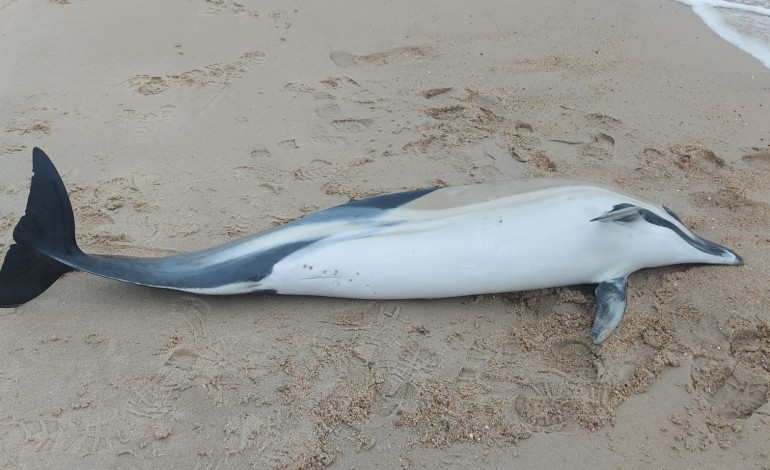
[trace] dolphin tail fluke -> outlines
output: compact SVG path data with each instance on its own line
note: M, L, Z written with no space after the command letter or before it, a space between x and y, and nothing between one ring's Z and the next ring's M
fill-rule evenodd
M53 259L56 257L65 257L82 253L76 244L75 235L74 217L70 201L62 180L53 164L45 153L38 148L33 148L33 175L25 214L19 221L14 229L13 236L16 243L9 248L0 271L0 307L13 307L24 303L38 296L51 286L60 276L73 269Z

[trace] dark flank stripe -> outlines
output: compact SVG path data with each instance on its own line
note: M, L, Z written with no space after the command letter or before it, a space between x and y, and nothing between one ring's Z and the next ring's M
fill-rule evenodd
M313 239L293 242L265 250L247 254L239 258L216 261L219 253L235 247L240 241L201 251L158 258L141 258L110 256L93 256L80 253L64 257L52 256L70 267L105 277L143 285L179 289L210 289L237 283L256 283L270 275L275 265L287 256L320 240ZM425 189L378 196L354 201L306 216L288 225L312 224L335 221L365 222L390 209L396 208L433 191L438 188Z
M637 206L629 203L622 203L613 206L612 210L601 216L591 220L591 221L628 223L642 219L651 224L671 230L693 247L703 252L717 256L722 256L732 252L719 245L691 234L685 232L671 222L649 210ZM680 223L682 223L678 216L668 209L664 207L665 211Z
M415 190L381 195L353 201L342 206L355 207L360 207L373 208L383 210L399 207L405 204L413 201L440 188L427 188Z
M726 254L727 250L719 245L694 235L690 236L669 221L646 209L642 209L642 217L648 222L655 225L667 228L673 231L695 248L707 253L717 256L722 256Z
M679 216L670 209L665 206L662 206L665 211L670 215L678 222L683 225L685 225L684 223Z
M193 288L215 288L236 283L257 282L265 278L272 272L274 265L287 256L317 241L318 240L304 240L283 245L270 249L247 254L238 258L216 262L216 249L157 258L142 258L111 256L95 256L82 254L60 259L60 262L77 269L105 277L148 286L180 289Z
M343 220L349 221L352 223L373 218L388 210L400 207L432 192L441 188L428 188L416 190L376 196L349 202L335 207L311 214L292 222L294 224L302 224L319 223Z

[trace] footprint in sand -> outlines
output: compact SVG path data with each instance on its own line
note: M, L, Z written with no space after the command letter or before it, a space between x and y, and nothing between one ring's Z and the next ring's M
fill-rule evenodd
M675 145L670 148L671 152L676 156L675 164L684 171L700 171L708 173L712 173L716 169L720 169L726 166L725 160L715 154L712 150L702 147L689 145L685 146L679 145Z
M296 139L289 139L278 142L278 146L285 150L291 150L298 149L300 148L296 141Z
M162 93L172 86L193 86L204 87L210 85L228 86L233 80L239 79L254 67L262 65L267 55L260 51L252 51L244 53L237 61L229 63L217 63L206 66L202 69L193 69L177 75L136 75L122 83L140 94L148 96Z
M754 168L767 171L770 170L770 147L762 148L753 147L742 157L742 161Z
M757 329L751 328L737 331L731 336L730 343L730 352L731 356L747 365L760 365L770 373L770 364L767 360L770 355L770 326L763 325Z
M340 106L334 103L330 103L316 108L315 113L318 117L325 119L329 119L334 117L338 115L341 110Z
M560 430L570 422L575 422L585 427L601 426L602 423L610 420L613 414L613 407L610 399L609 388L600 384L588 384L584 385L555 382L541 382L531 384L525 387L517 396L514 403L514 408L520 418L543 431L547 432Z
M607 134L601 132L592 136L593 142L601 147L607 148L614 147L615 143L615 139L611 136Z
M434 88L418 93L422 96L427 99L431 99L437 96L442 95L449 92L454 89L450 87L446 87L444 88Z
M16 133L22 135L31 135L39 137L45 135L50 135L53 131L51 123L49 121L36 119L31 121L23 123L16 123L7 128L5 132Z
M329 89L360 87L359 83L353 79L348 77L330 77L319 82L326 88Z
M742 368L736 367L732 374L728 377L714 393L710 400L720 414L724 417L730 419L745 419L767 402L770 385L767 378Z
M706 410L706 414L715 412L724 419L744 419L749 417L758 409L768 402L768 393L770 389L770 381L767 376L740 364L736 364L732 361L713 361L700 357L694 364L691 371L691 376L694 387L713 407L713 411Z
M229 12L235 14L244 14L255 18L259 18L259 12L256 10L249 10L244 5L239 2L222 0L207 0L207 4L211 5L203 14L220 14L225 12Z
M263 158L267 158L271 156L271 154L268 149L261 147L260 148L256 148L252 150L251 149L250 155L252 158L256 158L258 159Z
M26 147L26 145L18 144L4 144L0 146L0 155L7 155L24 150Z
M415 47L401 47L382 52L364 55L355 55L349 52L341 50L335 50L330 53L330 58L335 65L342 67L347 67L364 64L379 66L384 66L396 64L415 63L419 62L428 56L426 52L423 48Z
M310 86L300 82L290 82L284 85L284 89L288 91L300 93L311 93L316 92L314 88Z
M424 112L431 117L438 120L446 120L460 118L465 114L466 110L465 106L455 105L445 107L437 108L429 108Z
M458 374L457 381L476 381L481 379L489 362L493 358L493 353L484 342L477 339L470 348L466 356L466 361Z
M331 121L332 126L338 131L348 133L360 133L365 131L374 125L374 120L366 118L364 119L343 119Z
M593 379L597 378L597 371L594 363L595 358L590 346L581 341L571 340L563 340L554 345L553 350L553 359L555 360L556 366L568 373L572 373L586 378Z

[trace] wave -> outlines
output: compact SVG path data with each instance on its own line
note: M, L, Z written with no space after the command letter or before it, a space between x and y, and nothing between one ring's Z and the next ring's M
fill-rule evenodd
M693 10L702 20L706 25L722 38L759 60L766 68L770 69L770 1L761 1L755 0L751 3L741 3L722 0L675 0L681 3L691 6Z

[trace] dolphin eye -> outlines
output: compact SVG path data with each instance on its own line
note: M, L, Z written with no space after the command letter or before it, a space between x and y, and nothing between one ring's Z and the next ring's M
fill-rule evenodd
M665 206L662 206L665 211L670 215L677 221L681 224L684 225L683 221L670 209Z

